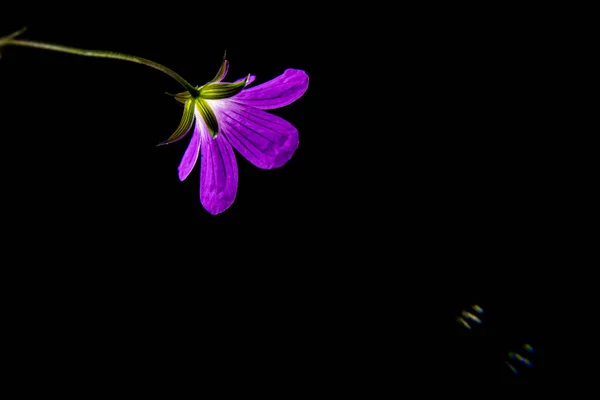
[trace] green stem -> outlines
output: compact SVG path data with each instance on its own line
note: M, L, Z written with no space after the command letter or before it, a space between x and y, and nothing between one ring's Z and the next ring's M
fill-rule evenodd
M196 89L182 77L170 69L162 65L147 59L135 56L114 52L94 50L89 50L70 47L28 40L15 40L11 39L15 34L5 38L0 38L0 47L13 45L14 46L28 47L54 51L90 57L118 59L145 65L163 72L175 79L178 82L194 97L198 97L198 90Z

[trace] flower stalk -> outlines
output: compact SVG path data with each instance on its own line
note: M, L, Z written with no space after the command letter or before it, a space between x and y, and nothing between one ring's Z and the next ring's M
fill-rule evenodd
M26 28L21 29L21 30L0 39L0 48L7 46L16 46L33 48L72 54L89 57L115 59L132 62L148 66L157 70L161 71L174 79L180 84L194 97L198 97L198 90L177 73L170 69L162 65L147 59L140 57L122 53L98 50L93 50L83 49L41 42L28 40L14 39L24 32Z

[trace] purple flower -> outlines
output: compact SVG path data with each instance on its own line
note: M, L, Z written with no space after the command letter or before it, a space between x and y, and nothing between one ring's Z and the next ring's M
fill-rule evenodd
M175 95L176 100L184 104L184 114L178 128L164 144L172 143L181 139L194 127L193 133L186 151L179 166L179 177L182 182L189 174L200 157L200 203L212 214L219 214L231 206L235 199L238 183L238 170L233 148L258 168L267 169L281 167L290 159L298 146L298 131L293 125L281 118L262 110L275 109L288 105L302 96L308 87L308 75L302 70L288 69L281 75L267 82L251 88L247 88L256 78L250 75L231 83L221 82L228 70L228 61L224 60L215 78L206 84L197 88L198 92L195 98L189 91Z

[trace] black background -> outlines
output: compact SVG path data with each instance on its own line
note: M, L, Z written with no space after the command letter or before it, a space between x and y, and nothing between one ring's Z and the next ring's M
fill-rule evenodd
M556 212L564 153L557 150L560 122L553 109L546 46L553 40L541 17L526 10L427 9L390 12L355 9L332 14L308 6L269 10L252 5L211 10L205 7L178 13L144 7L131 14L91 7L75 11L72 18L22 18L6 12L0 21L2 35L28 25L27 39L134 54L167 65L196 86L212 78L226 49L231 80L252 72L258 85L290 68L305 69L311 82L304 97L275 113L293 123L300 131L300 146L292 159L279 170L261 171L238 155L239 185L236 202L222 215L212 216L199 205L199 173L197 167L184 183L177 179L177 166L188 141L160 148L155 145L170 136L181 118L181 106L163 92L179 92L178 83L162 73L140 65L16 47L4 48L0 65L4 223L8 236L4 246L17 254L8 264L14 276L15 314L28 321L22 332L46 357L58 357L52 348L73 349L71 363L113 363L107 381L169 375L184 382L199 379L227 386L233 380L264 389L276 384L308 392L326 382L340 388L395 386L415 377L467 386L469 380L524 383L544 375L552 271L567 253L557 234L563 217ZM504 364L507 352L529 342L539 350L532 373L515 377ZM476 303L485 309L484 324L468 332L454 321L460 311Z

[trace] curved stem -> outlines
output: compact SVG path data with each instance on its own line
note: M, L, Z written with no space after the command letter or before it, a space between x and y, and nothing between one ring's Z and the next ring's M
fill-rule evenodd
M178 74L170 69L162 65L147 59L135 56L114 52L95 50L88 50L40 42L27 40L15 40L7 38L0 43L1 46L9 46L9 45L34 48L54 51L90 57L118 59L145 65L163 72L172 77L184 87L193 97L197 97L198 91L194 87Z

